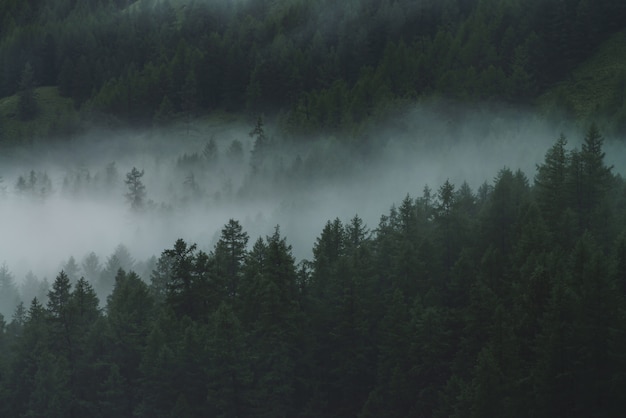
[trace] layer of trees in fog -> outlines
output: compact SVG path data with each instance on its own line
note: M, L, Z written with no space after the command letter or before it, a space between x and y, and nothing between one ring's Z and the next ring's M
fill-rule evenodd
M626 78L616 40L626 27L626 2L610 0L71 0L37 1L0 0L0 417L405 417L622 416L626 406L626 233L626 157L620 135L626 127ZM594 89L577 71L586 66L603 75L591 104L577 90Z
M358 212L368 224L375 223L388 204L408 193L419 193L426 184L439 184L448 179L459 184L466 180L473 189L490 180L496 170L504 166L532 170L558 130L526 112L487 114L480 111L464 111L460 123L450 124L445 121L451 109L417 108L349 146L335 138L322 137L303 143L283 135L260 117L247 124L222 122L208 128L194 127L188 135L185 127L150 131L104 131L61 142L42 141L0 155L0 226L3 236L0 246L0 263L5 262L20 283L30 271L40 279L47 278L73 256L78 264L93 251L103 265L121 243L126 246L138 262L146 263L169 243L180 237L200 244L205 251L216 242L222 224L232 217L237 218L252 236L267 235L278 223L289 237L297 259L310 258L312 241L326 220L337 216L346 219ZM14 307L6 307L3 313L8 316Z
M360 216L330 220L317 232L310 260L296 261L287 238L278 226L264 237L252 238L234 218L224 224L214 245L205 251L187 240L176 239L154 260L147 275L122 246L104 264L92 255L81 261L70 259L46 286L31 279L31 296L1 321L0 412L3 416L389 416L620 416L625 407L622 389L626 383L626 303L626 182L605 160L603 138L595 125L586 130L581 147L571 147L564 135L555 140L531 178L521 171L500 168L492 181L473 189L468 183L445 181L396 203L375 224L367 225ZM15 297L15 284L7 267L0 268L2 299ZM115 274L104 290L101 278Z

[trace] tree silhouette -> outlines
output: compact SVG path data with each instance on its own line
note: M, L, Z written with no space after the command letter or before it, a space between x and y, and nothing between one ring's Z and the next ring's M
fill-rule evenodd
M144 184L141 179L144 174L144 170L139 171L134 166L131 171L127 173L125 182L128 187L128 191L125 196L130 205L132 210L137 211L144 210L146 193Z

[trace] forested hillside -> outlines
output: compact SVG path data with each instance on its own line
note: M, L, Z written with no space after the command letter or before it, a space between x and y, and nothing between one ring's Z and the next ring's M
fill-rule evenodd
M0 0L0 417L622 417L626 408L626 166L619 137L626 132L626 1L609 0Z
M447 182L416 197L408 196L382 216L378 225L365 225L361 218L328 221L313 245L313 260L296 263L289 244L278 226L267 238L252 238L232 218L223 228L215 246L208 253L181 239L162 253L146 281L131 271L118 270L108 296L99 302L94 285L78 274L89 275L90 262L78 267L72 259L53 281L46 296L19 304L12 317L0 321L0 412L1 416L96 417L318 416L553 417L622 416L625 405L623 390L626 384L626 221L624 211L626 184L604 161L603 138L594 125L585 134L581 149L570 148L563 135L553 144L531 180L523 172L504 169L477 190ZM0 270L3 301L15 285L6 267ZM117 265L133 265L121 248Z
M282 123L293 132L307 132L352 127L371 117L383 116L402 105L424 97L441 96L469 102L490 100L527 104L568 75L578 64L589 58L606 38L625 27L626 4L612 0L508 0L442 0L355 0L338 2L325 0L235 1L207 0L173 0L153 1L87 0L23 1L7 0L0 3L0 97L27 92L24 109L0 116L27 119L36 116L36 101L28 99L30 89L39 86L57 86L60 96L71 98L75 106L94 119L127 123L164 124L176 117L191 117L218 109L255 114L280 114Z

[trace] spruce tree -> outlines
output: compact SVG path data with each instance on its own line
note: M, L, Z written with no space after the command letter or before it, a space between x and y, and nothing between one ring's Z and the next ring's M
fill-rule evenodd
M229 298L237 298L240 293L240 283L243 271L242 271L247 252L248 234L244 232L242 227L238 221L230 219L221 232L221 236L215 247L214 255L215 259L215 270L216 278L224 287L224 294Z
M145 201L146 195L145 186L141 179L144 174L144 170L139 171L137 168L133 167L131 171L127 173L125 183L128 187L128 191L125 196L132 210L137 211L142 211L145 207Z
M556 233L560 222L561 215L568 203L566 183L570 159L569 154L566 148L567 142L565 135L561 134L555 143L546 153L543 163L537 166L537 173L535 177L535 186L538 203L542 211L543 216L548 226Z

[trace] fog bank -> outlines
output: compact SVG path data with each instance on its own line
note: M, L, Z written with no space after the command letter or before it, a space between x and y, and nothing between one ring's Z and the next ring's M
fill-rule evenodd
M292 140L283 142L266 127L269 144L257 172L250 171L250 154L256 140L248 135L253 126L236 122L213 123L209 126L180 127L170 130L143 132L96 132L53 145L37 143L30 149L4 154L0 162L3 192L0 201L0 264L5 261L19 282L29 270L41 277L53 278L71 255L79 261L93 250L104 263L119 244L124 244L138 261L157 256L178 238L197 243L200 248L210 252L219 235L221 228L231 218L238 219L253 241L259 236L269 235L278 223L298 259L310 258L312 246L327 220L338 218L345 222L358 213L371 230L376 227L381 215L407 195L420 196L426 184L435 192L446 179L459 187L466 180L474 191L484 182L491 182L502 167L522 170L532 183L536 166L561 132L568 136L571 148L579 144L584 134L579 128L552 124L535 115L517 111L466 110L419 107L382 125L374 127L361 137L348 141L335 138L320 138L303 142ZM145 171L142 180L146 187L145 209L133 211L124 195L129 191L123 180L133 167ZM607 140L607 160L620 173L624 167L624 149L619 142ZM32 189L21 190L16 186L21 175L28 185L32 171L36 179ZM231 153L234 140L241 143L241 156ZM212 139L215 146L213 154L205 149ZM43 182L44 174L50 180L47 187Z

